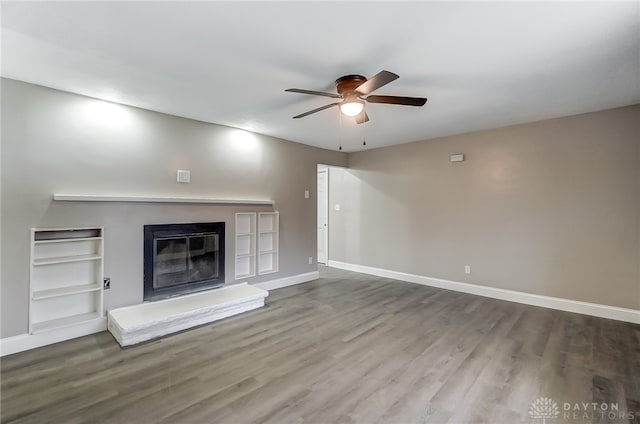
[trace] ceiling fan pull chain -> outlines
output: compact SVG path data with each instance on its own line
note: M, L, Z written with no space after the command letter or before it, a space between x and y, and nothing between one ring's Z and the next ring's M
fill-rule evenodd
M363 125L363 146L366 146L366 134L367 122L369 121L365 121L365 123Z
M339 151L342 151L342 147L341 142L343 129L342 114L340 111L341 110L338 110L339 120L339 126L340 130L338 134L339 134Z

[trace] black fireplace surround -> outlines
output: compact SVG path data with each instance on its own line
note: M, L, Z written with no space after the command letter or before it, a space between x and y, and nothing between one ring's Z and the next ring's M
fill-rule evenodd
M215 288L224 285L225 281L225 222L215 222L213 223L201 223L150 225L144 225L144 300L158 300Z

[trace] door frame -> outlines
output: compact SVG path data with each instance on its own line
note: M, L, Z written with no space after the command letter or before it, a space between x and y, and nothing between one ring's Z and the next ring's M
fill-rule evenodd
M329 176L330 178L329 166L324 168L318 168L317 170L316 189L319 196L320 191L318 188L319 184L319 179L318 177L320 173L325 173L325 189L326 203L325 201L326 209L325 213L326 215L326 227L324 232L325 262L320 262L316 251L316 256L317 262L326 265L329 261L329 194ZM319 226L318 219L317 219L320 206L319 197L318 198L316 212L316 233ZM316 246L316 250L318 250L317 245Z

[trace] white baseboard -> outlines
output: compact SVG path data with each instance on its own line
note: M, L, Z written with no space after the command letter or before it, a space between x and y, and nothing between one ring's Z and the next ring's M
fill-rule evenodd
M105 317L84 323L36 334L24 334L0 339L0 357L40 347L107 330L107 319ZM319 271L310 272L254 284L251 285L267 290L272 290L315 280L319 278Z
M107 329L107 317L103 317L89 321L40 333L34 334L23 334L11 337L0 339L0 356L8 355L64 341L103 331Z
M312 272L304 273L269 281L257 283L252 283L252 285L261 288L265 290L272 290L303 283L315 280L319 278L319 273L317 270Z
M330 260L328 266L336 268L378 276L408 282L487 297L530 305L565 311L622 321L640 324L640 310L630 309L547 296L509 290L479 285L423 276L378 268Z

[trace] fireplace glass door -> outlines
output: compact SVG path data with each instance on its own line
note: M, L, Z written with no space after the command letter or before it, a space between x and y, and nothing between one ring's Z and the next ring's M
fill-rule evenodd
M218 254L219 238L217 233L181 235L154 239L154 262L153 285L154 289L169 287L187 283L191 283L218 278Z

